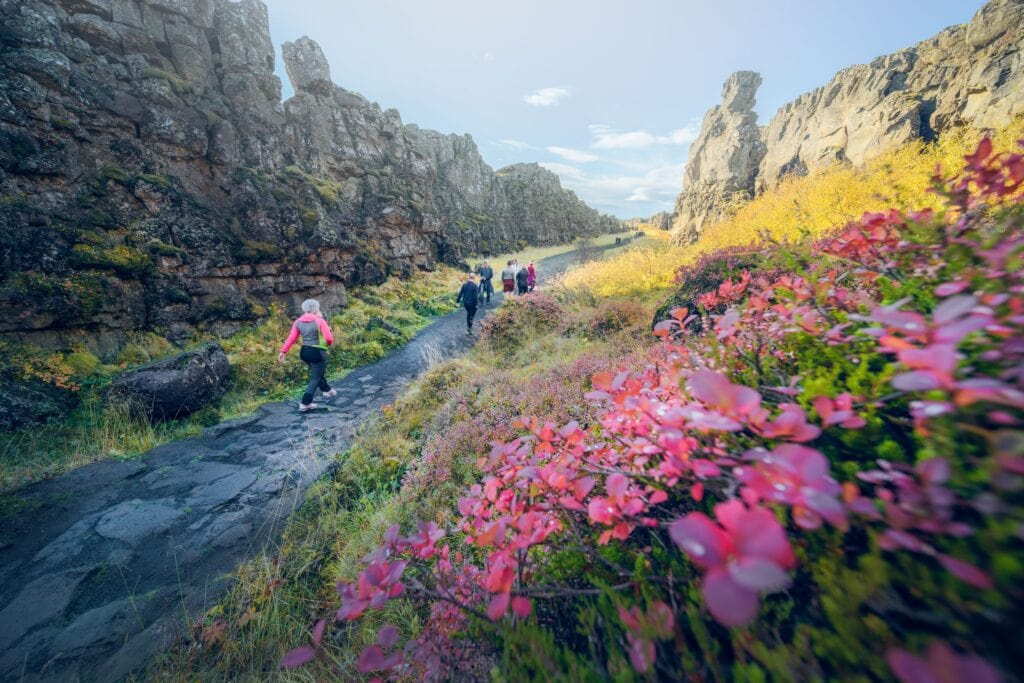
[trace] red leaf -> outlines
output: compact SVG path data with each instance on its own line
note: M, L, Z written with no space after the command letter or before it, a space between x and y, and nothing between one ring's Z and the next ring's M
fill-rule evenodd
M517 617L526 618L532 612L532 604L528 598L518 596L511 599L511 606L512 610Z

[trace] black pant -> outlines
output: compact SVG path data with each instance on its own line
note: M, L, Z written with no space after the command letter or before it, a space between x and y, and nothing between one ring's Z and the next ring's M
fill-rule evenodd
M471 306L464 306L467 314L467 329L471 331L472 329L473 321L477 311L477 305Z
M303 395L301 401L302 405L309 405L312 401L317 388L322 392L330 391L330 386L325 379L327 356L326 350L308 346L302 346L300 350L300 359L309 366L310 375L306 390Z
M492 284L490 279L482 279L480 287L480 296L481 300L485 300L488 304L494 291Z
M525 284L521 284L519 285L518 286L518 292L521 296L522 295L527 293L528 286Z

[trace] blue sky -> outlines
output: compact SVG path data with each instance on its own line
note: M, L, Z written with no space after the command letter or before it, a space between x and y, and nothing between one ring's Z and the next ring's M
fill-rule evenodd
M839 69L909 46L950 25L966 22L983 3L979 0L643 0L421 0L266 0L286 97L292 93L280 61L280 43L307 34L319 43L330 61L334 82L401 113L403 121L446 132L471 133L486 161L495 168L518 162L540 161L590 205L623 218L670 210L680 189L687 152L705 111L720 101L721 84L731 72L742 69L758 70L764 78L755 108L764 124L781 105L824 83Z

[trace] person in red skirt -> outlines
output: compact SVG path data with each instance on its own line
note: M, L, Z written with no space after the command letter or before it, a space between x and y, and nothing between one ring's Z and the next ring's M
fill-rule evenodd
M502 270L501 277L504 293L512 293L515 289L515 272L512 260L509 260L505 269Z

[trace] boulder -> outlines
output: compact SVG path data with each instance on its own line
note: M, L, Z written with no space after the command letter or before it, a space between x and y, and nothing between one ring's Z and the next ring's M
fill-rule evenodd
M0 375L0 432L9 432L63 417L78 404L77 396L71 392L37 381L30 382L16 381Z
M130 370L120 375L113 381L108 394L108 401L129 401L136 405L154 422L184 417L219 399L228 389L230 368L226 354L220 344L212 343L195 350L182 353L173 357Z

